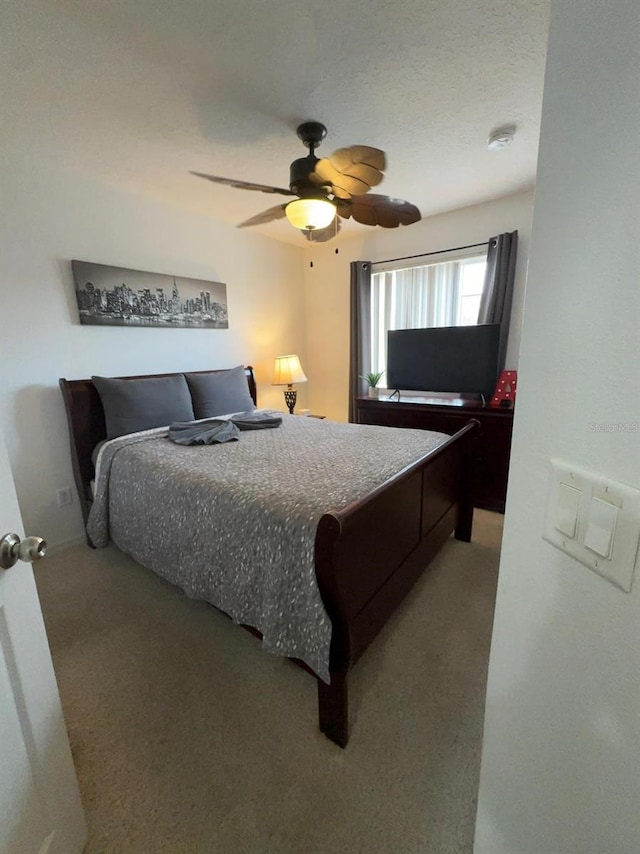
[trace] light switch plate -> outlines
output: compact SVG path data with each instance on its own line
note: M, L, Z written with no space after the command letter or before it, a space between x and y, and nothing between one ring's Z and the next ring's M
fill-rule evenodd
M543 536L545 540L566 553L626 592L631 591L637 559L640 536L640 490L595 474L558 459L552 459ZM603 509L592 503L594 499L617 508L609 558L601 556L584 544L592 512ZM566 501L560 496L567 496L567 487L582 493L574 538L558 530L558 508L566 505Z

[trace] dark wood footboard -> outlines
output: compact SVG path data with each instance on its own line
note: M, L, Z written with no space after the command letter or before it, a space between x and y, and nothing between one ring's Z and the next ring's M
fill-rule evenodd
M473 509L468 486L470 440L479 424L473 420L440 447L421 458L362 499L337 512L326 513L318 525L315 546L316 575L323 600L333 626L330 661L331 685L318 681L319 719L321 730L340 747L346 746L349 734L347 682L348 672L404 598L431 559L454 531L458 539L470 541Z

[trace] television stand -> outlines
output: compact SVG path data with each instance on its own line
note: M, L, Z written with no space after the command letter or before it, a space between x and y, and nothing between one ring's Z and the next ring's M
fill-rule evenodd
M477 419L482 427L480 433L473 441L471 487L475 507L504 513L513 421L513 408L495 407L484 405L480 396L461 396L453 394L442 394L426 396L402 396L389 399L390 392L381 392L379 398L357 397L356 402L356 423L422 429L451 434L455 433L471 418Z

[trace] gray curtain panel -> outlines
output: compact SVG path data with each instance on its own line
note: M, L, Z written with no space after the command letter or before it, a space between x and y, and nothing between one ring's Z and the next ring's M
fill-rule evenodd
M518 231L504 233L490 239L487 255L487 265L484 286L479 309L478 324L501 324L499 358L498 365L500 371L504 369L505 364L517 253Z
M355 398L365 394L366 384L360 377L370 371L371 327L370 317L371 301L371 262L365 261L353 261L350 266L350 364L349 387L349 422L354 423L356 419Z

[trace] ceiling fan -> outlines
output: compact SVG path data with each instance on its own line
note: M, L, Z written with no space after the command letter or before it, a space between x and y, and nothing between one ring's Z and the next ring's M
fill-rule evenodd
M309 155L291 162L289 189L242 181L196 172L192 174L210 181L240 189L297 197L292 201L271 208L241 223L239 228L257 225L285 217L310 240L327 241L338 233L340 225L336 216L347 219L351 217L359 223L390 228L411 224L421 219L421 214L416 206L400 199L369 193L370 189L381 182L386 165L385 152L362 144L339 149L327 158L320 159L315 156L315 151L327 134L326 126L317 121L307 121L298 126L297 135L309 150Z

